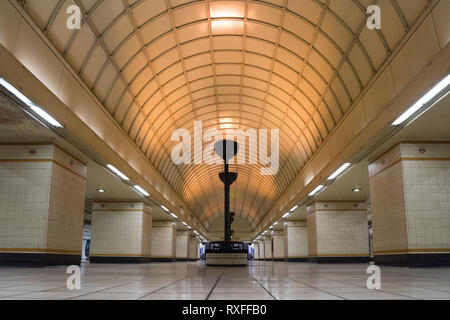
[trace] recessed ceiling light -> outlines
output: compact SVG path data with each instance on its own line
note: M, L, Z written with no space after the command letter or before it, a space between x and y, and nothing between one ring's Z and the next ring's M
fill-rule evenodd
M129 179L128 177L112 165L111 164L107 164L107 167L112 171L118 176L122 179L128 181Z
M286 218L292 213L288 212L286 213L282 216L282 218Z
M296 205L289 210L291 212L295 211L298 207L298 205Z
M104 193L107 191L105 189L99 188L95 190L100 193Z
M419 110L436 96L440 93L446 88L447 88L450 83L450 74L449 74L424 95L414 104L409 108L392 123L393 126L397 126L401 124Z
M363 190L359 187L357 186L356 186L351 190L354 192L359 192Z
M163 205L161 205L161 207L164 211L169 212L170 210L166 207Z
M350 166L351 163L345 163L331 175L329 176L327 180L332 180L334 179L339 175L346 169Z
M170 213L170 214L173 218L178 219L177 215L173 214L175 213Z

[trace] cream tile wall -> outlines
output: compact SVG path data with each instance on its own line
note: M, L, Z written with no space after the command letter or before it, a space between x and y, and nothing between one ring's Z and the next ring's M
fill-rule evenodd
M284 259L285 257L284 238L284 232L282 231L274 231L272 232L273 244L273 258L276 259Z
M317 246L317 242L316 221L316 215L315 213L311 213L306 216L307 225L307 229L308 241L307 240L308 246L308 256L311 257L316 257L318 253Z
M266 236L264 239L264 259L272 259L272 240L270 236Z
M58 147L51 144L30 144L28 145L0 145L0 249L20 249L25 252L81 253L82 230L83 224L86 166Z
M308 230L306 225L306 221L289 221L284 224L284 238L285 258L308 258Z
M406 208L406 219L408 243L408 249L418 250L421 249L450 249L450 144L439 144L402 144L401 146L403 162L402 160L404 183L404 188Z
M375 253L420 252L422 248L424 252L446 252L450 247L450 143L422 143L401 143L372 163L369 168L369 172L372 168L370 180L373 214L374 249ZM386 207L385 202L401 201L402 207ZM388 222L395 219L401 227L400 231L390 226ZM396 164L389 166L387 159L392 158L394 153L396 157ZM395 195L389 194L383 190L395 188ZM396 238L397 242L391 240Z
M403 179L402 164L399 160L401 155L400 150L400 146L396 146L381 157L369 165L369 180L373 230L373 240L374 253L381 253L393 250L405 250L407 247L405 202L403 188L404 183Z
M447 252L450 248L450 143L411 142L399 144L376 160L369 166L373 216L374 248L375 254L415 252ZM396 201L402 204L388 207L385 203L393 203Z
M196 235L191 234L189 237L189 251L188 255L190 260L197 260L198 256L198 247L199 243L195 236Z
M315 238L316 256L369 256L367 208L367 204L359 202L317 202L307 207L307 221L309 229L311 224L311 234L308 239ZM310 256L314 256L313 252Z
M260 259L260 245L259 241L255 241L254 244L254 257L255 261L256 259Z
M150 208L141 202L94 202L92 211L91 244L91 256L118 256L149 257L150 253L149 249L151 244L149 240L151 236L151 213Z
M176 258L179 259L187 259L188 257L188 248L189 250L188 243L189 235L187 231L177 231L176 234Z
M50 203L47 233L47 246L53 249L62 250L78 251L81 248L82 240L85 198L86 178L86 166L82 164L60 149L55 147L54 150L52 180L51 178Z
M152 231L152 258L176 258L176 225L172 222L166 222L154 221Z

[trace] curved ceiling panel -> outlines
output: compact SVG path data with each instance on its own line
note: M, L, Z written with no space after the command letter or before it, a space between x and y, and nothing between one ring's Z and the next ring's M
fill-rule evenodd
M270 0L265 1L161 0L19 0L27 12L155 167L185 200L206 226L219 217L223 211L222 185L218 179L219 166L197 165L174 165L169 156L175 143L169 138L176 128L186 128L193 134L193 120L203 120L203 129L214 128L223 131L227 128L280 129L280 169L275 176L263 176L259 173L260 165L240 165L233 169L239 172L239 178L232 188L231 209L255 227L341 119L393 50L397 47L416 20L429 4L427 0L404 1L334 0ZM66 9L69 4L78 4L84 17L80 31L65 28ZM381 7L383 28L379 31L366 29L366 7L376 3Z

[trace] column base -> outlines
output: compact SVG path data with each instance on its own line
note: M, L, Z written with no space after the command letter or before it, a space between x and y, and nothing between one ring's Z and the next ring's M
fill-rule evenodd
M176 261L176 258L170 257L152 257L151 260L153 262L172 262Z
M290 258L286 258L285 261L290 262L308 262L308 257L294 257Z
M370 259L369 256L322 256L318 257L310 257L308 258L308 262L321 263L368 263Z
M153 259L150 257L128 256L90 256L89 259L90 263L147 263L152 261Z
M411 254L403 254L381 255L375 255L374 259L376 265L396 266L419 267L431 267L450 266L450 253L417 253Z
M26 253L2 252L0 255L0 265L17 266L41 267L50 266L73 265L81 265L81 254L70 254L36 253Z

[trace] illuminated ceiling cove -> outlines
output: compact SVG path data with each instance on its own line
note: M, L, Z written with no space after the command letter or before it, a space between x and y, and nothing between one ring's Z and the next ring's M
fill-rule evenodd
M422 0L373 1L365 0L275 0L268 1L94 0L55 0L35 1L17 0L26 12L94 94L152 164L179 194L207 227L223 214L223 187L218 177L221 165L174 165L169 155L176 142L171 141L172 132L179 127L193 131L194 120L203 120L203 130L233 128L280 129L280 162L278 174L271 176L260 175L260 165L233 165L231 169L239 172L238 180L231 188L231 209L254 228L260 221L341 120L354 102L432 1ZM366 8L373 3L379 5L383 13L381 30L369 30L366 26ZM78 4L84 17L80 31L66 28L66 7Z

